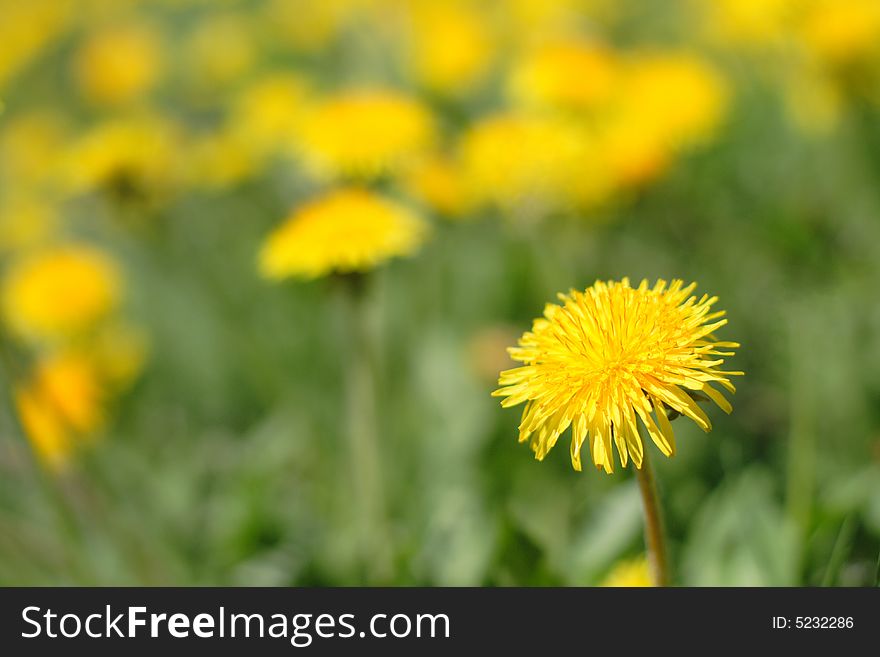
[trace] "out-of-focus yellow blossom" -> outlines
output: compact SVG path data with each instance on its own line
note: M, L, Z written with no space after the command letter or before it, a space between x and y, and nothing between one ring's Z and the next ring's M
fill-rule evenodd
M39 243L43 242L53 234L57 226L58 216L57 208L51 203L33 194L17 194L10 197L4 197L0 202L0 252L14 252L29 248Z
M419 248L427 236L428 226L422 219L400 204L360 188L352 188L332 192L295 210L289 218L267 238L259 257L260 272L267 278L276 280L289 277L312 278L334 272L361 272L371 269L393 257L410 255Z
M446 156L432 155L416 162L405 171L401 177L401 184L410 196L446 217L455 218L463 217L470 208L470 197L457 162Z
M274 73L263 76L247 86L235 99L229 118L229 130L234 132L251 148L255 155L262 157L275 153L292 153L296 149L298 132L305 102L308 97L308 83L298 75L287 73Z
M256 57L256 37L252 20L249 16L242 13L225 12L212 15L199 22L183 44L183 59L190 79L197 90L212 89L225 85L239 78L250 69Z
M880 58L880 3L875 0L814 0L809 5L802 24L801 34L806 47L810 54L836 67L867 59Z
M512 96L518 101L529 105L584 110L606 102L610 99L616 83L619 65L615 54L609 49L599 44L582 41L566 40L542 44L526 55L514 68L509 85Z
M437 2L433 0L415 0L412 4L412 22L409 47L409 61L416 79L429 89L449 94L455 94L467 91L486 73L492 62L497 45L483 4L468 0Z
M635 57L630 63L620 90L621 97L619 111L635 130L654 135L676 149L685 148L711 137L719 126L726 113L729 97L729 90L723 77L707 62L698 56L682 53L652 53Z
M139 100L154 86L160 76L162 65L162 46L158 31L146 23L131 23L108 26L89 36L76 54L74 64L76 78L85 97L96 104L119 105Z
M461 164L469 196L477 203L493 203L508 209L518 206L537 213L577 202L582 198L599 196L606 186L604 177L590 166L591 140L588 132L578 123L551 117L512 113L490 116L476 123L464 136L460 145Z
M63 116L54 111L41 109L32 111L16 116L5 117L0 126L0 175L8 185L23 189L45 188L50 187L57 170L63 150L67 142L68 128Z
M711 40L728 45L764 46L778 43L791 35L792 24L799 10L804 4L806 0L690 0L703 21L706 34Z
M62 469L68 462L75 450L91 438L92 434L100 428L104 420L102 389L98 374L91 361L81 353L63 352L45 358L38 363L31 378L16 388L15 398L23 428L40 460L52 469Z
M178 169L180 140L175 126L158 116L144 115L124 118L101 123L86 132L67 149L64 171L64 182L69 193L81 193L102 189L126 198L144 199L160 195L176 182L180 173Z
M0 69L0 91L7 82L31 61L67 27L75 4L69 0L0 0Z
M347 21L356 15L370 0L322 0L318 2L311 0L272 0L266 5L264 16L268 29L276 32L282 44L292 49L312 52L327 47L343 28Z
M250 177L259 168L260 163L254 152L254 144L247 141L242 134L229 127L224 126L214 131L192 137L188 141L186 151L182 155L182 175L187 183L198 188L218 190L233 186Z
M301 142L303 155L308 165L318 174L328 176L350 176L370 178L391 172L400 165L413 160L427 150L434 140L434 121L427 108L414 99L392 91L370 90L355 90L340 93L321 102L309 110L302 123Z
M649 565L647 560L644 556L635 559L618 562L601 583L600 586L605 587L622 587L626 588L637 587L652 587L652 582Z
M615 188L639 187L657 179L669 168L673 157L673 148L665 136L654 129L653 124L642 120L641 109L635 108L631 111L611 116L597 134L594 156L602 161L606 173Z
M121 275L115 262L102 252L92 247L79 244L70 244L61 246L46 247L30 253L14 263L4 276L2 288L2 307L7 325L20 337L39 341L60 339L81 333L91 328L100 320L108 315L118 305L121 288Z

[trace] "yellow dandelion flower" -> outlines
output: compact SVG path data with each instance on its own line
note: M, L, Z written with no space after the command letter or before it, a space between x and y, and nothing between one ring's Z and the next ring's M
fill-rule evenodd
M877 56L880 52L880 4L874 0L818 0L810 5L810 9L805 16L801 31L804 43L809 53L832 65L841 65Z
M432 118L428 110L416 100L391 91L359 90L344 92L320 102L308 112L303 121L301 137L303 155L313 170L319 174L366 177L374 177L388 172L425 151L433 141L434 127Z
M417 250L427 235L427 224L403 206L365 190L353 188L334 191L299 208L266 241L260 254L259 263L262 274L268 279L282 279L289 276L307 278L317 277L333 272L355 272L368 270L395 256L406 256Z
M488 18L479 11L479 4L474 2L438 2L422 0L414 4L409 61L415 78L428 88L439 92L456 94L469 90L487 71L493 60L495 45Z
M727 84L715 68L702 58L685 53L654 53L636 57L631 61L620 88L621 98L619 112L634 130L661 140L676 149L685 148L705 140L712 136L723 118L727 108L729 94Z
M620 587L624 588L647 587L653 586L649 565L647 559L643 556L635 559L622 561L615 565L611 571L600 584L601 587Z
M243 143L249 144L256 155L263 156L275 153L292 153L297 145L297 133L301 116L308 94L308 83L298 76L287 73L273 73L265 76L248 85L235 100L229 118L229 130L239 135Z
M69 244L55 247L47 247L26 256L12 266L5 276L2 286L2 307L6 322L20 337L38 340L54 340L86 331L115 308L119 301L121 284L119 271L115 263L101 251L85 245Z
M159 78L161 67L161 46L158 33L151 27L141 22L104 28L91 36L76 54L74 62L75 74L82 92L89 100L98 104L115 105L125 104L141 99L153 86Z
M123 197L148 198L164 191L177 180L179 158L178 145L180 140L175 126L159 116L139 115L103 122L87 131L71 144L66 154L63 169L64 182L69 192L78 193L100 190L113 192Z
M544 314L510 351L511 357L525 365L501 373L495 396L503 397L502 406L509 407L525 402L519 437L520 442L529 441L538 459L542 460L567 428L572 427L571 458L574 469L581 470L580 448L588 441L595 467L614 472L614 446L624 468L630 458L641 469L644 447L638 430L639 420L662 453L671 456L676 448L669 415L680 414L692 419L702 430L709 431L712 423L695 400L710 399L727 413L733 409L723 395L709 384L716 383L731 392L736 391L728 376L742 373L717 369L732 352L718 350L738 347L738 343L714 341L714 332L727 323L723 311L712 312L717 297L691 295L697 284L684 285L681 280L659 281L651 288L645 279L634 289L625 277L621 282L597 282L583 292L574 291L560 295L561 304L547 304Z
M555 107L580 110L593 108L609 100L615 88L619 65L613 52L600 44L580 41L566 40L545 43L531 52L515 66L509 84L511 95L518 101L527 105Z
M401 185L413 198L446 217L455 218L463 218L471 206L465 182L457 164L453 159L439 154L417 161L401 175Z
M229 126L210 133L192 136L186 150L182 155L182 172L186 179L187 183L199 188L215 190L231 187L250 177L259 167L259 159L254 155L253 143L247 141L242 134Z
M592 138L580 123L553 117L512 112L491 116L479 121L463 135L459 148L462 171L469 194L476 203L491 203L507 209L528 207L540 212L603 197L607 190L607 180L592 158Z
M73 451L101 427L103 421L102 394L100 381L96 371L89 359L81 354L67 352L47 357L38 364L32 377L15 390L16 403L24 431L31 442L37 456L48 466L57 469L66 465Z

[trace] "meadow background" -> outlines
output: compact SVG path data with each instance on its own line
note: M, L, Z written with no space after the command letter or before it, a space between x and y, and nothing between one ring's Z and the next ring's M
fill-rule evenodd
M620 277L694 280L730 314L722 338L743 343L729 367L744 370L730 417L712 408L713 432L677 421L678 455L668 460L651 448L667 515L676 581L688 585L878 585L880 542L880 4L872 0L495 0L240 0L0 0L0 258L3 280L3 409L0 415L0 583L7 585L592 585L644 550L639 498L632 472L572 471L565 437L541 464L516 439L519 414L491 397L508 348L558 292ZM366 273L384 526L379 554L364 554L348 444L345 382L357 344L336 276L276 281L261 277L257 256L266 237L303 203L331 189L356 183L396 200L432 224L420 251ZM380 114L360 136L357 108L321 120L327 103L363 88L405 99L423 127L410 141ZM26 284L35 262L61 283ZM67 271L71 252L100 267Z

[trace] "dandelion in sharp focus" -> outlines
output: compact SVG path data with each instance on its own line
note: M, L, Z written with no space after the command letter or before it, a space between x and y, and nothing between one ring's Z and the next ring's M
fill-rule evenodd
M512 358L524 365L501 373L499 383L502 387L492 394L505 398L501 404L506 407L526 403L520 427L520 442L529 440L538 460L543 459L563 432L572 427L571 457L574 469L581 470L581 447L588 441L595 466L613 473L615 448L624 468L631 458L637 468L642 468L644 449L638 426L640 422L659 449L667 456L674 454L675 444L670 418L682 414L708 432L712 424L696 400L710 399L727 412L732 411L729 402L713 384L735 393L729 376L742 374L718 369L737 343L716 341L713 333L727 323L723 311L711 310L718 297L691 295L697 284L684 285L681 280L659 281L651 288L645 279L634 289L625 277L621 282L598 282L583 292L572 291L559 297L562 304L548 304L543 315L510 351Z

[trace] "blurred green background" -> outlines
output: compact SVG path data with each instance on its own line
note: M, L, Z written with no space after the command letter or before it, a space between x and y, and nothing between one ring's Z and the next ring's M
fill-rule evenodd
M23 259L61 245L87 245L115 263L120 290L109 324L125 324L123 349L108 350L124 384L106 374L75 402L97 407L77 421L68 407L36 409L62 427L49 457L21 412L23 390L45 359L71 351L94 354L92 338L30 335L15 328L28 311L10 291L4 300L4 404L0 424L0 583L7 585L597 585L618 562L644 552L639 498L632 472L572 471L565 438L542 464L516 439L519 410L503 410L491 395L510 346L558 292L624 276L694 280L730 314L721 337L743 343L729 367L744 370L730 417L712 409L713 432L677 421L678 453L668 460L652 449L666 512L677 583L687 585L876 586L880 548L880 130L880 6L871 0L454 2L420 0L272 1L0 0L0 248L7 280ZM314 173L294 117L266 125L263 149L241 124L262 114L238 114L242 97L270 73L303 80L302 109L353 86L381 87L417 100L437 125L429 155L445 159L443 194L424 192L404 164L353 179L406 204L433 224L432 236L415 256L390 262L366 274L376 360L374 388L387 565L379 570L360 537L345 419L352 329L336 279L263 281L255 264L263 240L293 209L322 191L353 182L349 174ZM640 121L661 114L698 127L650 141L650 163L636 162L590 145L572 170L575 192L547 181L562 166L549 140L527 147L515 141L480 166L467 164L467 136L497 112L524 112L591 127L621 124L622 142L639 155ZM591 70L550 62L546 87L516 73L533 52L556 42L587 44L614 62L608 107L595 108ZM708 91L656 82L670 97L616 98L659 53L680 53L712 71ZM589 187L623 158L623 173L582 198L579 184ZM111 138L101 131L120 122L141 127ZM712 97L707 117L691 117L705 92ZM50 297L36 300L53 311L68 301ZM560 93L586 83L588 99ZM144 115L162 127L143 129Z

